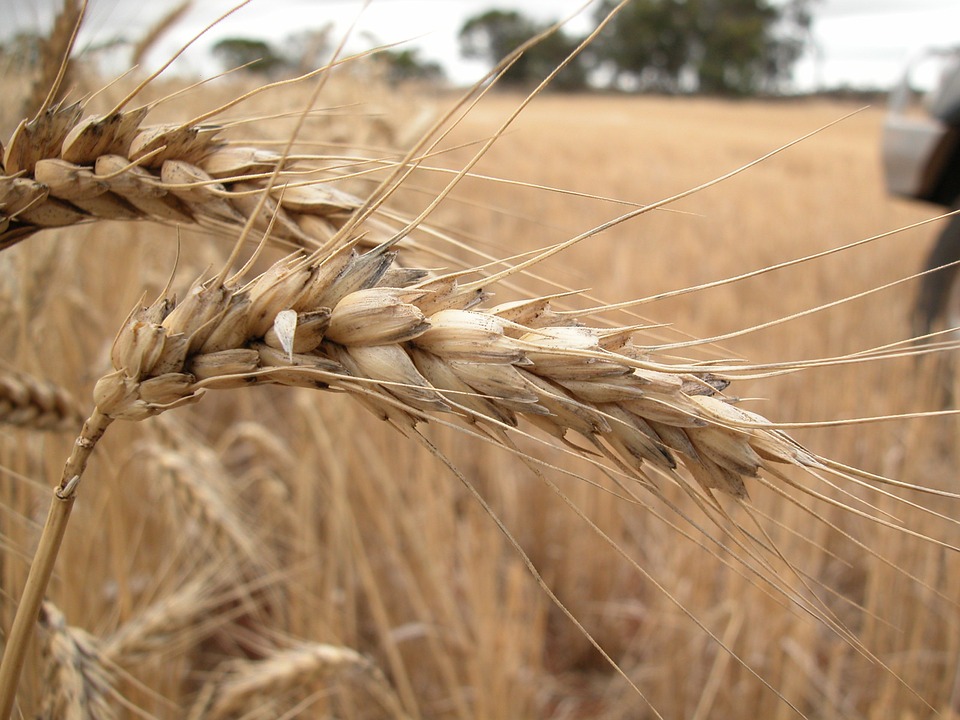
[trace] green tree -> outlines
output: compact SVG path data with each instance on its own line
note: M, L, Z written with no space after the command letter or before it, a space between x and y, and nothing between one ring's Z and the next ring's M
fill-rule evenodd
M431 82L441 82L445 76L442 66L434 61L424 60L420 58L418 49L413 49L385 50L378 52L376 57L386 64L389 78L392 82L401 82L409 80L417 80Z
M332 57L336 44L336 39L333 35L334 27L333 23L327 23L324 27L302 29L286 36L282 41L283 55L293 72L298 75L304 74L322 66Z
M775 5L767 0L635 0L617 15L593 51L596 61L607 69L613 84L669 92L701 92L724 95L746 95L775 90L789 74L804 48L811 20L810 5L815 0L793 0ZM611 0L604 0L598 8L598 15L606 15L615 3Z
M220 40L213 46L212 51L226 69L231 69L243 66L245 71L253 73L270 74L286 67L288 63L273 48L270 44L262 40L236 37Z
M7 67L30 68L40 65L44 37L34 32L18 32L8 39L4 40L0 47L0 58Z
M511 10L490 10L467 19L459 33L461 54L466 58L483 60L494 65L531 38L545 31L552 23L538 23L517 11ZM567 58L581 40L570 36L558 29L524 52L502 78L502 83L523 86L529 86L538 83ZM574 91L587 86L587 70L581 57L575 57L554 81L554 88Z

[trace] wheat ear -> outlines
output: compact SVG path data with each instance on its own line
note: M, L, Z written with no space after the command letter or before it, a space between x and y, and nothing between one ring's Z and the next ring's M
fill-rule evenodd
M365 678L380 701L388 705L398 718L405 716L381 672L369 659L351 649L323 643L314 643L276 652L265 660L231 663L224 675L212 681L204 688L189 715L190 720L225 720L241 717L251 720L265 720L279 716L281 703L290 704L290 698L296 694L308 696L319 689L323 681L349 673L359 673Z
M198 640L207 637L234 619L235 614L216 611L227 603L234 602L245 593L249 593L249 588L241 588L235 569L218 563L195 572L183 585L138 612L101 642L101 653L113 665L122 667L155 660L159 657L167 657L178 651L196 646Z
M0 370L0 424L29 429L61 431L78 427L82 421L82 415L72 395L66 390L51 382L39 379L22 372L7 370Z
M198 281L180 303L168 296L132 311L116 339L111 355L115 370L98 382L93 393L99 411L108 418L138 420L199 399L205 390L271 383L351 392L379 417L406 431L431 417L447 415L482 424L495 433L517 426L522 417L562 441L575 432L629 475L650 483L649 468L671 473L684 464L706 493L718 489L736 497L745 497L744 479L776 462L818 467L819 461L761 417L736 407L718 395L728 380L690 365L671 366L653 360L652 350L632 343L637 328L593 328L551 311L547 298L484 308L483 282L461 283L462 275L425 279L400 288L381 285L394 253L379 248L360 255L347 246L331 255L297 253L281 260L250 282Z
M194 526L193 532L202 550L223 562L228 562L249 571L271 567L267 552L251 533L231 498L229 484L223 474L223 469L210 462L210 458L185 455L174 450L146 447L143 451L144 460L155 464L159 477L158 489L174 517L188 519Z
M295 246L316 247L331 239L364 201L336 187L337 173L318 171L319 158L312 157L290 160L271 150L227 142L221 135L220 128L205 119L213 113L183 124L145 125L149 106L126 110L118 107L104 115L84 117L82 105L59 103L20 123L4 147L0 186L0 251L45 228L71 226L98 220L151 220L157 222L199 225L208 229L236 233L253 216L254 227L263 230L273 219L273 240ZM388 235L389 225L381 218L367 223L371 243ZM261 205L258 200L269 183L274 188ZM269 179L276 172L280 183Z
M109 698L116 693L113 689L113 678L104 659L97 640L81 629L69 626L61 612L51 602L44 602L41 608L39 623L43 640L41 650L44 666L43 680L46 687L40 715L41 720L111 720L117 717Z

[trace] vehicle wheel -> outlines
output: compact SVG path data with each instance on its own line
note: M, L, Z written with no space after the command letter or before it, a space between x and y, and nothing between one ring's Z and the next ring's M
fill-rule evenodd
M924 263L924 270L941 269L923 276L914 311L914 331L916 335L922 335L941 327L960 327L960 265L945 266L960 260L960 215L951 218L933 246Z
M955 328L955 339L960 339L960 264L944 267L950 263L960 261L960 215L951 218L939 236L924 263L924 270L941 269L923 276L913 313L913 333L918 337L937 330ZM943 407L953 406L960 378L956 377L960 370L954 351L935 354L935 380ZM949 338L937 337L938 342Z

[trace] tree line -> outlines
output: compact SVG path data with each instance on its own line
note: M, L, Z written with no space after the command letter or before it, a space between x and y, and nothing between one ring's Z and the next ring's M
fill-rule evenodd
M579 90L589 87L670 93L702 93L736 96L779 91L809 42L813 0L788 0L774 4L765 0L634 0L617 14L594 42L573 58L556 79L556 89ZM537 22L516 10L494 10L484 12L467 20L460 32L461 51L465 57L496 62L529 38L548 29L552 23ZM504 74L503 83L525 86L538 82L580 44L584 37L570 35L562 27L529 50ZM595 21L601 22L616 5L614 0L603 0L596 9Z
M813 0L634 0L617 14L595 41L571 59L552 85L553 89L572 91L594 88L679 94L700 93L728 96L741 96L779 92L809 42ZM461 56L493 65L531 38L545 32L554 24L536 20L515 9L490 9L469 18L459 30ZM299 42L284 41L284 53L265 41L235 38L220 41L213 49L227 67L243 66L250 72L272 73L304 66L302 57L307 45L315 58L319 39L327 36L316 33L300 35ZM570 55L584 39L560 27L526 50L500 79L503 86L534 86ZM416 49L386 49L377 55L392 80L420 79L436 81L443 79L443 69L437 62L423 60ZM616 5L615 0L602 0L594 12L598 24Z

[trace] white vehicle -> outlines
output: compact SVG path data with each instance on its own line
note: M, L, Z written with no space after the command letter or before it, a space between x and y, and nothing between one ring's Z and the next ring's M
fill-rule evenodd
M960 167L956 166L960 141L960 47L948 50L929 51L910 64L899 85L891 92L883 138L883 160L888 190L894 194L927 201L945 206L952 206L960 193Z
M884 128L882 153L887 187L892 194L940 205L945 209L960 210L960 47L950 49L929 51L909 65L903 79L890 95L889 109ZM948 328L960 328L960 265L949 265L960 260L960 216L954 216L947 223L927 258L924 269L944 268L923 277L914 312L914 333L923 335L942 325Z

